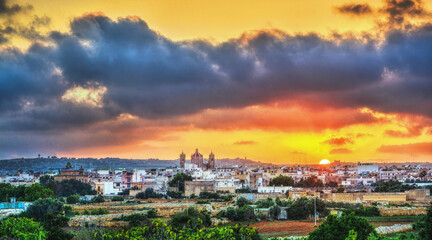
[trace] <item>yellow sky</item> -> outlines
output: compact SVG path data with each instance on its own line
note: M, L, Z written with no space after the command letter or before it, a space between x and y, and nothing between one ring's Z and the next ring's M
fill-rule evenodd
M345 0L256 0L122 0L93 0L55 1L49 0L23 1L33 4L36 15L46 15L51 18L50 30L68 31L70 21L75 17L90 12L101 12L113 19L120 17L135 15L145 20L152 29L173 40L183 40L201 38L219 42L238 36L246 31L275 28L291 33L317 32L326 35L333 31L344 32L350 31L357 32L370 30L375 26L376 17L351 17L336 13L335 6L350 2ZM425 156L395 155L384 153L379 153L375 150L383 144L387 145L431 141L431 135L422 135L416 138L396 138L385 136L384 132L388 129L404 129L397 120L387 123L361 124L319 131L282 131L257 129L235 130L206 130L200 129L174 130L166 134L165 140L144 140L138 144L113 147L106 149L83 149L59 154L74 156L81 156L145 158L175 159L183 149L188 157L197 147L205 157L213 150L217 158L232 157L246 157L259 161L279 163L290 162L317 163L322 159L350 161L369 161L369 159L382 159L402 161L418 160L423 161L429 159ZM351 137L354 142L339 146L330 146L322 143L331 137ZM350 154L330 154L330 149L346 148L354 152ZM374 8L382 5L382 1L364 0L361 3L368 3ZM358 138L353 135L361 133L372 135ZM432 8L432 1L426 1L426 8ZM249 141L249 144L234 144L243 141ZM307 154L293 154L293 152L303 152Z
M36 4L30 1L35 7L35 13L48 15L52 20L52 28L56 30L66 30L69 23L73 18L87 12L96 12L100 11L113 18L136 15L145 20L151 28L174 40L179 40L200 38L211 39L221 41L237 36L246 31L271 28L277 28L291 33L300 32L316 32L327 34L335 30L340 31L361 31L371 29L374 25L373 18L363 18L349 17L336 13L334 7L347 2L343 0L307 0L303 1L293 0L270 0L266 1L242 0L217 0L163 0L159 1L149 0L98 0L86 1L82 0L66 1L38 0ZM369 2L371 6L381 6L381 1L364 1Z

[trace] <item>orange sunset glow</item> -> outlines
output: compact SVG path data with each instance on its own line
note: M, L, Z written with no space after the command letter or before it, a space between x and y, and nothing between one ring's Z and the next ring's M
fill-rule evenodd
M245 158L273 164L327 164L339 160L345 162L426 162L432 158L432 1L415 1L408 8L389 0L376 1L316 0L306 1L278 0L220 1L196 0L177 1L97 0L93 1L8 0L0 2L0 134L0 159L55 155L69 157L115 157L135 159L157 158L167 160L178 159L181 152L192 154L197 147L204 154L214 152L217 158Z

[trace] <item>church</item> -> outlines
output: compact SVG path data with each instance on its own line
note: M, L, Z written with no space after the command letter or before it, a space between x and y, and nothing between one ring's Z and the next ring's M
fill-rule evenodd
M195 165L199 168L206 169L215 169L215 156L212 151L210 154L209 157L207 164L204 164L203 160L203 155L199 153L198 149L196 149L195 154L194 152L191 156L191 164ZM180 155L180 167L184 169L185 167L186 160L186 156L183 151Z

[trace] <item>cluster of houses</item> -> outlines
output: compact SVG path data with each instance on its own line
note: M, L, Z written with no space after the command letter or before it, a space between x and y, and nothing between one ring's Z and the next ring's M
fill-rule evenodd
M294 199L299 197L311 195L316 197L317 189L308 189L290 186L269 186L270 181L274 178L280 176L289 176L296 182L314 176L326 185L319 189L320 196L329 200L354 202L379 199L383 196L372 196L373 184L381 180L395 180L409 184L426 185L432 184L432 176L428 168L418 165L382 166L375 164L349 164L337 162L327 165L297 165L278 167L255 167L251 168L238 166L226 168L216 168L215 157L211 152L207 160L197 151L191 155L191 161L187 163L184 153L180 154L179 167L175 168L131 170L121 169L116 170L100 169L86 171L82 168L73 167L69 162L66 167L56 172L34 174L19 172L13 176L0 176L0 182L9 183L14 185L31 184L38 182L41 175L52 175L55 180L75 179L90 184L99 194L108 195L116 195L129 189L131 194L150 188L159 193L165 193L169 191L176 191L177 187L170 187L167 183L178 173L185 173L191 175L193 180L185 182L185 197L193 194L197 196L203 191L229 193L241 192L245 189L249 189L248 199L266 198L270 195L288 196ZM403 199L408 200L414 196L419 196L426 201L429 195L428 189L421 193L403 193L405 196L395 196L399 200ZM343 192L337 191L334 183L343 188ZM392 199L392 197L386 196L382 199Z

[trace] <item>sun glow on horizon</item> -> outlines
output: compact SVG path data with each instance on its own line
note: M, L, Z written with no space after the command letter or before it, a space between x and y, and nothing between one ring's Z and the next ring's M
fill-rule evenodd
M322 159L319 163L321 165L325 165L330 164L330 161L326 159Z

